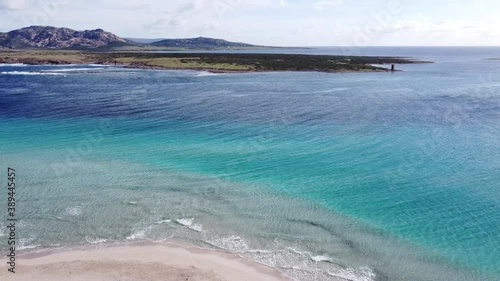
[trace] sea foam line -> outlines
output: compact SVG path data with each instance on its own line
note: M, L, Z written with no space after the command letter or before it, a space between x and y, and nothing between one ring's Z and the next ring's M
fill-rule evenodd
M202 225L198 224L193 224L194 220L194 218L189 219L183 218L185 219L180 219L176 220L177 223L190 229L197 232L202 232L203 228Z
M42 72L38 72L22 71L6 71L8 72L3 71L5 72L0 72L0 74L7 75L45 75L62 76L66 76L65 74L61 73Z
M19 63L14 63L12 64L0 64L0 67L24 67L28 66L27 64Z
M48 71L49 72L81 72L97 70L103 70L106 68L100 67L96 67L92 68L72 68L56 69Z
M144 239L147 233L153 228L151 226L146 228L140 229L135 229L130 236L126 237L127 241L128 240Z

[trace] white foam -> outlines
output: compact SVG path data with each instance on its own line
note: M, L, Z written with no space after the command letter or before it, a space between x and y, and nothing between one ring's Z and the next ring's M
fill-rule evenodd
M332 262L332 259L329 257L325 255L322 255L318 256L311 256L311 259L316 262Z
M156 222L153 224L158 224L156 225L169 223L172 221L170 220L163 220L161 221Z
M30 244L36 240L36 236L33 235L28 238L22 238L18 241L16 249L20 250L33 249L34 249L41 246L42 245L32 245Z
M0 72L0 74L5 75L43 75L63 76L67 76L65 74L61 73L42 72L38 72L22 71L6 71L8 72L3 71L5 72Z
M105 239L101 239L97 238L93 239L88 239L90 238L86 237L86 241L91 244L101 244L107 242L107 240Z
M311 257L311 254L308 252L298 250L292 247L287 247L286 249L291 251L292 252L303 256L307 256Z
M210 241L209 242L209 243L221 249L226 250L233 253L241 253L250 252L251 250L249 246L243 238L239 236L232 235L227 237L217 238ZM253 251L256 253L259 251Z
M83 212L81 207L77 206L78 207L74 207L66 208L64 214L68 216L80 216Z
M326 255L319 255L317 256L312 254L312 253L305 251L300 251L292 247L288 247L287 249L294 253L295 253L302 256L309 257L312 261L317 262L333 262L333 259L330 257Z
M267 250L251 249L247 251L248 253L259 254L271 254L275 252L273 251Z
M213 76L217 76L222 74L205 71L202 71L200 72L195 76L198 77Z
M106 66L114 66L110 64L85 64L85 66L93 66L97 67Z
M24 250L35 249L41 246L42 245L22 245L16 248L18 250Z
M143 229L138 229L134 230L130 236L126 237L127 241L128 240L144 239L147 233L151 230L152 227L148 227Z
M270 249L263 250L253 249L244 238L236 235L217 237L207 240L206 243L244 258L247 258L269 267L278 269L291 279L296 280L316 280L320 281L327 280L375 281L376 277L375 273L369 268L346 268L334 262L335 259L325 254L318 255L302 249L298 247L289 246L281 247L277 245L273 246L274 250ZM194 222L190 219L183 222L190 225Z
M188 228L190 228L190 229L198 232L202 232L203 230L202 225L198 224L196 224L194 225Z
M176 222L184 226L191 226L194 220L194 218L190 219L180 219L176 220Z
M348 280L363 281L374 281L376 277L375 273L370 269L368 268L360 268L357 272L356 270L351 268L347 268L336 273L328 272L330 276L344 279Z
M275 251L270 254L262 253L250 257L255 261L270 267L282 269L286 275L295 280L340 280L363 281L374 281L376 276L372 270L368 268L345 268L335 263L333 258L327 255L314 255L307 251L299 250L293 247L285 247L284 249Z
M94 68L72 68L58 69L50 70L50 72L82 72L86 71L101 70L106 69L102 67L96 67Z
M203 231L202 225L198 224L194 224L194 218L189 219L183 218L185 219L180 219L176 220L177 223L186 227L194 231L201 232Z
M19 63L14 63L12 64L0 64L0 67L25 67L29 65L25 64Z

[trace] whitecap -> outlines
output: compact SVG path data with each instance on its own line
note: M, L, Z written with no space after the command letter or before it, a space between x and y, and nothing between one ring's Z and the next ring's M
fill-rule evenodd
M346 279L346 280L367 281L372 281L376 280L376 275L371 269L367 268L360 268L360 270L356 271L355 269L351 268L346 268L348 269L341 270L337 273L327 272L330 276L338 278Z
M156 225L169 223L172 221L170 220L163 220L161 221L156 222L153 224L158 224Z
M180 219L176 220L176 222L184 226L191 226L194 220L194 218L190 219Z
M329 257L325 255L322 255L318 256L311 256L311 259L316 262L332 262L332 259Z
M6 71L8 72L3 71L5 72L0 72L0 74L5 75L21 75L19 76L26 75L44 75L61 76L66 76L65 74L61 73L42 72L38 72L22 71Z
M234 235L220 238L217 238L207 242L210 244L224 250L234 253L240 253L251 252L251 250L249 246L246 241L242 237ZM259 252L255 251L253 252L257 253Z
M213 76L217 76L222 74L218 73L215 73L206 71L202 71L200 72L195 76L198 77Z
M24 250L35 249L41 246L42 245L23 245L19 246L15 249L18 250Z
M86 241L91 244L101 244L107 242L107 239L101 239L97 238L93 239L88 239L90 238L86 237Z
M111 64L83 64L86 66L92 66L96 67L107 66L114 66Z
M84 72L88 71L101 70L106 69L102 67L95 67L93 68L70 68L58 69L50 70L50 72Z
M30 244L36 240L36 236L34 235L33 235L28 238L23 238L19 239L17 245L16 249L19 250L34 249L41 246L42 245L32 245Z
M312 253L305 251L301 251L296 249L292 247L287 247L288 250L292 252L301 256L309 257L312 261L319 262L333 262L332 258L326 255L319 255L317 256L312 254Z
M125 239L129 240L143 239L145 238L147 233L151 230L152 227L146 227L148 228L141 229L137 229L133 230L132 234Z
M68 216L80 216L83 212L81 207L77 206L78 207L72 207L66 208L64 214Z
M24 67L28 66L27 64L19 63L13 63L11 64L0 64L0 67Z
M202 225L198 224L193 224L195 218L187 219L183 218L185 219L180 219L176 220L177 223L186 227L194 231L201 232L202 232Z

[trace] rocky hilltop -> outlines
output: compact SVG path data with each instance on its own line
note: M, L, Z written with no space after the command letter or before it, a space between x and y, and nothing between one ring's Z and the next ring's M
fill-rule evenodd
M181 39L126 39L109 32L99 29L79 31L68 28L61 28L49 26L31 26L4 33L0 32L0 49L31 49L35 48L42 49L94 49L98 48L106 50L121 49L116 47L132 47L133 50L152 49L179 49L202 50L233 49L248 49L273 48L237 42L232 42L220 39L216 39L204 37Z
M4 33L0 33L0 48L22 49L23 48L49 48L53 49L76 48L94 48L125 45L130 45L132 42L100 29L80 31L67 28L60 28L48 26L31 26Z

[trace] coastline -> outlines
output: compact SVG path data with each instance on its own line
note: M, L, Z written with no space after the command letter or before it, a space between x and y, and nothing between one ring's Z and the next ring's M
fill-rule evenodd
M353 251L357 249L363 248L363 245L369 245L365 248L369 248L373 245L387 245L385 244L375 242L378 241L385 241L383 240L368 240L370 239L363 240L366 237L363 235L359 236L355 235L351 235L350 231L340 231L340 228L335 226L334 224L330 224L333 220L323 220L315 215L304 215L308 213L306 213L295 210L300 210L295 208L293 213L290 217L294 218L293 217L296 213L301 215L299 218L313 218L309 222L305 220L299 221L295 221L275 220L277 221L276 225L280 225L282 224L286 226L291 225L300 225L301 228L304 227L304 229L310 229L311 233L315 234L317 230L318 232L325 228L320 228L317 226L326 226L326 228L332 230L333 234L333 237L338 237L349 243L345 243L347 247L352 247ZM60 205L61 204L69 203L66 205L61 205L65 207L55 208L52 210L45 212L48 218L42 217L41 219L45 220L39 224L41 225L47 222L47 225L51 225L52 221L56 222L57 220L51 218L57 218L57 216L61 217L65 219L69 218L74 221L79 221L83 223L89 220L88 217L92 218L92 214L96 213L91 207L87 209L87 206L80 203L74 202L67 202L61 201ZM412 253L410 250L406 251L399 251L398 246L393 248L398 250L397 252L393 251L392 254L387 254L389 262L398 262L403 261L403 266L400 267L402 272L409 271L404 265L410 264L413 268L418 269L423 268L430 269L427 267L422 267L419 263L415 262L416 263L410 263L406 262L405 256L400 256L396 254L400 252L405 253ZM30 130L22 130L22 128L26 128L39 127L39 131L45 131L49 132L54 130L44 130L45 127L41 126L43 122L38 123L34 123L34 121L28 119L30 122L29 126L21 126L16 122L11 122L13 123L5 122L10 126L6 127L5 132L14 131L16 130L21 131L29 132L32 135L36 135ZM205 220L202 220L203 216L198 216L199 212L200 213L198 209L193 210L195 211L189 212L183 212L178 216L174 216L168 217L175 221L175 219L181 219L185 217L188 218L192 217L201 220L195 223L200 223L204 225L204 230L209 230L213 231L212 227L214 227L212 223L207 222L207 225L205 225ZM135 206L130 207L130 209L135 208L140 208L140 205L148 205L148 201L140 202L142 199L132 193L137 193L137 190L132 190L130 193L126 188L123 193L125 193L125 197L130 196L130 201L118 200L115 206L119 207L121 203L125 206L123 209L127 208L126 204L131 201L138 202L139 207ZM460 264L450 263L444 263L445 260L438 259L426 258L425 261L429 264L437 268L442 265L443 267L451 265L451 269L455 269L466 268L463 270L468 270L467 263ZM342 87L346 87L355 81L359 82L359 80L363 80L364 77L359 78L354 75L345 80L349 81L343 82L333 81L335 84L340 84L334 86ZM47 226L47 227L43 226L44 227L34 227L28 230L24 233L28 233L30 232L36 234L41 233L45 233L37 229L47 229L51 230L52 229L58 229L60 228L55 228ZM254 242L253 241L251 236L244 236L247 234L244 232L228 231L226 232L221 232L225 234L220 236L222 236L235 234L239 234L245 238L250 242ZM235 82L246 81L243 79L247 79L246 75L241 75L244 77L237 77L240 75L231 75L222 79L231 78L231 82ZM325 254L325 257L328 257L327 253L337 253L334 248L334 251L329 250L324 253L320 251L316 250L312 250L310 251L315 257L319 257L320 255ZM21 159L19 166L27 166L28 161L24 161L24 154L20 153L21 156L14 155L11 159ZM40 181L40 175L48 173L31 172L36 176L31 176L27 173L27 178L33 178ZM48 187L42 184L40 185L36 185L32 187L25 187L28 188L32 188L34 190L38 190L43 189ZM26 190L26 194L32 194L33 198L39 199L38 194L31 192L32 189ZM380 268L380 275L383 276L379 279L384 279L385 268L383 267L374 267L376 268ZM249 201L252 203L258 200L250 200L254 197L241 196L240 198L244 198L245 201ZM420 274L414 276L426 276L429 272L433 272L433 270L425 270ZM136 229L131 227L126 227L123 232L126 236L132 229ZM200 91L193 91L196 93L200 93L203 91L213 89L211 88L199 87ZM97 229L94 229L94 225L88 228L89 233L93 233L97 232ZM35 84L34 86L27 86L31 91L35 91L39 84ZM419 93L409 93L403 92L404 95L410 94L410 98L414 98ZM157 220L158 218L158 221L164 217L157 217L153 216L154 218L150 221L148 221L148 224ZM59 102L55 97L51 97L47 99L50 102ZM66 208L73 208L75 207L78 208L75 213L70 209L71 212L68 213ZM317 91L321 90L325 90L329 83L324 87L312 88ZM198 234L194 231L190 231L189 227L180 225L188 232L192 232ZM70 227L72 226L70 221L66 222L59 222L62 225L66 224ZM26 153L26 159L32 158L32 152L28 152L30 153ZM362 97L368 97L373 94L370 90ZM354 241L368 241L367 244L358 244ZM381 254L380 257L375 257L383 262L385 261L383 256ZM227 87L230 89L236 89L237 86L230 85L225 87ZM408 77L413 77L414 75L418 75L420 74L409 73L409 75L404 75ZM123 88L128 89L132 83L128 84L124 84ZM337 260L344 261L345 254L341 256ZM103 196L103 201L94 201L97 202L109 202L109 200L105 200L106 197ZM168 190L164 198L169 198L170 196ZM205 211L208 205L201 205L205 207L200 211ZM447 279L450 280L462 280L464 279L452 278ZM63 183L60 185L64 186L73 187L70 185ZM104 80L103 83L99 83L98 85L104 85L105 82L108 82L108 80ZM433 91L435 90L431 84L429 91ZM147 191L156 191L155 185L154 187ZM55 194L61 194L60 189L52 189L59 192ZM249 222L242 217L243 224ZM445 270L436 270L440 273L444 274ZM41 160L46 161L44 158L34 157L41 161ZM460 272L455 275L466 275L458 270L456 270ZM64 148L66 145L64 141L60 147ZM254 210L264 209L262 205ZM348 104L342 104L342 106L349 108ZM258 248L252 245L252 249L259 249L263 247ZM380 97L383 95L375 95L375 99ZM468 281L473 280L479 280L474 278L469 278ZM11 94L16 98L16 91ZM262 199L263 204L267 203L268 201ZM31 204L26 204L26 207L29 209ZM38 138L35 138L33 142L37 143ZM206 193L201 193L200 196L206 196ZM430 76L434 74L429 74L430 78L429 78L432 82L432 76ZM86 76L84 75L75 75L75 78L81 76ZM212 81L208 81L204 86L208 85ZM83 95L87 95L86 91L82 91ZM271 210L265 209L269 213L273 213ZM56 239L49 240L57 242L57 236L56 235ZM101 166L96 166L97 172ZM78 185L77 190L83 190ZM110 193L110 196L116 196L116 194ZM387 141L389 139L384 137L383 140ZM91 197L90 201L95 200L95 198ZM52 201L47 201L47 203L52 204ZM383 232L383 237L388 232ZM179 95L185 95L182 91ZM96 93L96 97L102 93ZM61 99L63 104L65 101L65 99ZM354 132L358 132L358 128L356 128ZM371 134L366 138L371 138L372 136ZM47 245L50 243L44 242L42 243ZM34 167L41 166L43 165L34 165ZM109 237L107 236L96 235L102 237ZM475 260L478 261L482 259L476 258ZM350 91L349 93L355 93L355 91ZM309 99L314 97L314 95L311 97L306 97ZM30 243L33 245L41 243ZM335 255L329 255L333 257L338 257ZM386 78L385 74L384 77L379 76L377 77ZM440 77L436 77L436 80L439 80ZM219 95L214 98L220 98L220 95ZM85 193L92 196L92 193ZM164 213L162 208L161 216ZM277 215L281 214L280 212L276 212ZM106 216L105 219L109 217L114 217L112 216ZM283 270L282 267L277 267L281 270ZM410 277L405 280L412 280ZM139 72L145 74L151 74L149 73ZM173 76L178 76L175 72ZM46 178L41 178L44 182ZM472 266L470 269L471 270L475 269ZM397 279L397 278L393 280L401 280L401 278ZM204 79L200 79L200 81L205 81ZM452 104L454 103L454 99L452 99ZM117 184L123 184L121 181ZM236 201L241 204L242 201ZM144 214L142 211L138 214ZM347 262L345 263L348 265L351 263ZM376 99L374 104L378 104L377 103ZM322 148L319 144L317 147ZM198 201L189 201L192 202L200 202ZM369 74L366 76L374 76ZM253 78L251 74L249 78ZM462 87L462 85L458 85L458 87ZM6 149L10 149L8 145ZM376 196L372 196L373 198L377 198ZM212 209L218 210L216 207ZM327 263L321 262L323 265ZM375 271L375 273L379 273L379 271ZM263 84L267 81L262 81ZM74 93L79 95L79 92ZM29 148L30 143L27 143ZM259 197L262 198L269 198L267 197ZM311 257L306 257L310 260ZM363 263L366 264L373 264L371 263ZM273 82L274 81L270 81L269 84ZM83 84L88 86L90 84ZM122 90L119 88L123 92L128 92ZM186 100L190 98L189 95ZM286 211L289 209L282 209ZM147 79L144 83L148 82ZM6 161L9 162L15 162L13 161ZM284 219L288 218L283 216ZM484 278L483 281L488 279ZM484 69L488 71L488 68ZM298 73L297 76L301 76ZM210 78L205 80L211 80ZM475 85L473 82L471 85ZM182 84L178 86L183 86L183 84ZM375 89L379 89L377 86ZM267 109L265 109L261 112L263 112ZM370 143L368 140L366 143ZM168 177L172 177L169 174ZM62 187L61 190L65 190ZM175 189L174 192L178 192ZM221 193L215 193L217 195ZM227 197L223 197L224 200ZM55 203L54 206L58 206ZM36 208L36 205L32 206ZM189 204L188 207L192 207ZM236 211L234 215L237 215ZM95 222L91 222L92 225ZM312 221L315 224L311 224ZM156 239L162 239L162 237ZM325 239L324 241L330 241ZM423 257L422 255L417 257ZM414 280L420 280L415 278ZM426 280L432 280L431 278ZM15 80L18 81L23 81L21 80ZM387 134L383 131L382 133ZM291 205L292 206L296 207L295 205ZM116 209L122 210L121 208ZM362 77L366 75L361 75ZM287 79L288 81L292 79ZM241 93L246 93L245 91ZM357 95L352 95L355 97ZM65 137L61 139L66 139ZM73 139L72 137L68 139ZM154 195L150 197L155 197ZM361 233L366 233L365 231ZM324 233L330 235L332 234ZM362 237L363 239L358 239ZM459 246L461 244L456 244ZM491 280L496 280L492 278ZM235 93L242 94L237 92ZM171 109L172 107L167 108ZM290 206L288 203L287 206ZM82 77L83 81L84 77ZM249 88L252 86L248 86ZM14 128L15 130L11 130ZM40 155L43 153L39 153ZM195 193L196 195L199 193ZM474 261L474 257L472 260ZM164 75L169 76L171 75ZM190 214L195 213L192 215ZM286 229L288 228L283 227ZM170 74L166 73L164 74ZM85 190L84 191L89 192ZM209 206L212 207L212 205ZM132 226L135 227L135 225ZM87 229L84 230L87 231ZM416 260L419 261L419 259ZM486 64L481 64L484 65ZM21 70L23 69L18 69ZM482 72L477 72L480 73ZM162 73L157 73L160 74ZM334 76L329 76L332 77ZM11 77L6 77L9 78ZM271 80L273 79L268 79ZM294 85L296 84L291 84ZM7 135L9 134L4 134ZM49 175L50 177L50 172ZM162 181L157 181L160 182ZM204 188L206 187L201 187ZM206 198L209 199L211 198ZM82 201L85 202L87 201ZM204 202L206 201L201 201ZM253 210L255 209L250 209ZM39 221L34 221L37 222ZM160 229L163 230L165 229ZM93 237L95 236L90 236ZM93 242L88 242L91 243Z
M282 281L291 280L282 275L276 270L227 253L199 249L178 244L166 243L142 243L138 244L104 246L59 250L49 250L45 252L28 252L19 254L15 274L11 273L6 270L0 271L0 279L27 281L28 280L52 281L75 280L91 280L95 281L106 280L170 280L174 281L187 280L222 281L243 280ZM7 258L1 257L0 263L5 264Z
M89 64L118 66L128 68L158 70L190 70L205 71L215 73L240 73L293 71L298 72L348 73L353 72L389 72L392 70L376 65L406 64L416 64L428 62L396 57L337 56L319 55L275 54L259 54L245 53L241 54L195 53L141 53L137 52L123 53L85 53L73 51L23 50L15 50L13 51L0 51L0 64L53 65L84 65Z

